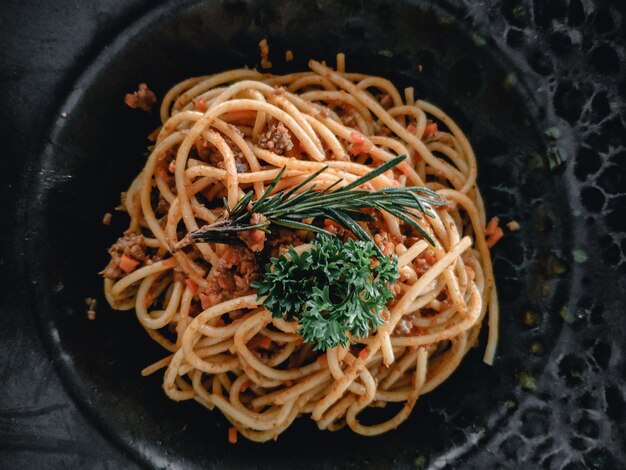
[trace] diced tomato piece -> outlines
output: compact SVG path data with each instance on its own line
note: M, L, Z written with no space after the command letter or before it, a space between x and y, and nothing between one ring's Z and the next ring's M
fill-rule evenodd
M371 151L372 145L370 141L362 133L358 132L352 132L350 135L351 144L349 150L352 155L367 154Z

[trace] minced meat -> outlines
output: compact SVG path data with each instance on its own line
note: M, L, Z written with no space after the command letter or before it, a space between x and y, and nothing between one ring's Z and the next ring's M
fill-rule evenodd
M94 320L96 317L97 299L90 297L85 298L85 303L87 307L87 316L89 320Z
M119 266L121 258L125 255L130 257L139 262L145 262L147 258L145 241L143 235L132 233L128 233L118 239L116 243L111 246L109 253L112 259L101 273L104 277L111 279L120 279L126 274Z
M212 164L216 168L224 169L225 168L223 156L215 146L203 139L200 139L194 146L198 156L202 160ZM227 144L233 152L237 172L242 173L249 172L250 170L249 164L240 148L228 137L224 136L224 138Z
M225 251L218 264L212 267L207 278L209 285L200 295L202 302L202 307L205 309L224 301L234 298L249 294L253 291L250 285L252 282L259 279L259 266L256 260L255 254L250 250L244 247L236 246L228 246Z
M149 89L145 83L140 83L137 91L130 93L126 94L124 100L125 104L134 109L140 108L145 111L150 111L157 100L156 96L153 91Z
M263 250L265 242L266 236L265 232L258 229L239 232L239 237L247 246L251 250L255 252L259 252ZM254 213L251 218L250 223L252 225L256 225L264 222L267 220L262 214Z
M286 151L293 149L293 144L290 132L282 122L272 123L267 131L259 136L258 143L259 147L266 149L281 155Z

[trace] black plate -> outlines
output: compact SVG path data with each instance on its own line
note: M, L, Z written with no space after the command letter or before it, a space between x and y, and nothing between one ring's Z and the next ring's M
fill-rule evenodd
M597 382L601 369L618 364L623 336L606 341L597 336L609 323L624 326L596 295L605 290L598 277L602 263L619 264L625 202L609 194L623 190L623 177L612 176L625 167L611 139L623 132L623 103L600 89L601 78L588 85L573 67L567 77L555 74L556 56L575 53L576 0L564 12L508 2L497 8L456 9L429 3L328 1L167 3L142 12L80 71L58 111L42 154L29 160L28 191L23 192L24 266L37 317L49 349L74 399L105 434L140 461L152 466L317 467L349 466L360 467L415 466L489 462L504 465L525 461L560 466L572 462L612 466L624 458L619 442L623 431L624 399L617 375ZM126 225L126 218L116 213L111 227L101 226L102 215L112 209L145 160L146 135L158 124L157 113L146 114L126 108L121 98L143 80L160 96L181 78L259 63L257 42L265 37L270 41L274 73L303 70L309 57L333 62L336 52L346 52L348 69L387 76L399 86L414 85L417 95L435 103L451 114L468 134L478 156L481 186L489 214L520 221L523 229L507 236L493 251L502 312L501 342L495 367L483 365L480 349L469 354L451 380L420 400L410 420L395 431L376 438L363 438L345 430L335 433L319 432L309 418L300 419L274 443L226 445L227 423L218 412L207 412L195 403L171 403L160 389L160 375L141 379L139 370L164 354L147 337L131 313L111 312L101 294L101 281L96 274L106 262L106 248ZM607 44L618 37L609 30L602 43L587 43L593 74L618 74L611 61L617 49ZM586 177L594 172L590 147L612 162L602 174L607 186L601 191ZM587 226L605 220L613 230L611 239L590 242ZM554 49L546 50L529 35L531 18L539 30L555 26L548 36ZM84 297L97 296L100 305L96 322L85 319ZM286 65L282 59L287 48L294 51L295 60ZM598 12L588 20L592 26L603 19ZM552 168L559 158L569 159L566 165ZM585 183L580 203L581 177ZM564 23L560 31L552 21Z

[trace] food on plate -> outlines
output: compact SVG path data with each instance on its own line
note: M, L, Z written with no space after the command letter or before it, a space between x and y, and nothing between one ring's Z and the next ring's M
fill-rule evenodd
M163 371L163 390L173 401L194 400L210 409L217 407L232 424L227 440L236 442L238 433L257 442L276 438L300 415L310 415L321 430L335 430L345 426L362 435L376 435L395 428L408 418L419 397L446 381L474 345L486 317L489 329L484 362L492 363L497 342L498 305L489 249L503 234L496 218L487 223L484 205L476 182L477 164L470 143L455 122L436 106L415 98L412 87L400 93L388 79L345 71L345 56L338 55L336 70L321 62L309 61L309 71L279 76L243 69L191 78L172 87L160 105L162 125L152 136L155 141L143 169L123 195L123 207L130 217L130 226L110 248L111 261L103 271L106 299L115 310L134 310L141 326L166 351L163 357L143 370L144 375ZM360 414L369 407L394 408L382 422L365 423Z

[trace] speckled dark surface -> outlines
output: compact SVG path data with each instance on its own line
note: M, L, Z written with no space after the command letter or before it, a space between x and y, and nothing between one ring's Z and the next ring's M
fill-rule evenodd
M296 2L173 2L152 6L152 2L103 0L76 3L63 0L49 6L26 2L4 2L0 14L0 170L4 223L1 238L0 272L5 290L0 298L4 327L0 332L0 468L131 468L137 465L177 468L207 467L444 468L626 468L626 376L624 307L626 303L626 152L625 3L578 0L492 1L416 2L315 1L296 7ZM523 229L506 237L493 251L502 304L502 342L494 368L481 364L479 351L472 352L447 384L420 400L411 420L396 432L367 440L347 432L321 433L305 418L275 443L225 445L226 421L189 403L173 404L161 392L158 377L140 379L137 371L160 355L131 316L109 311L101 298L97 321L85 320L83 298L100 295L96 272L107 258L104 249L125 223L119 215L109 229L99 223L140 166L147 135L157 117L125 109L120 97L144 80L160 95L179 78L257 62L256 41L268 36L278 71L287 69L280 58L287 47L297 55L289 70L302 69L308 56L332 61L336 51L348 52L348 68L387 75L401 85L414 84L418 94L441 105L466 129L480 158L480 181L490 214L519 220ZM550 170L558 155L566 164Z

